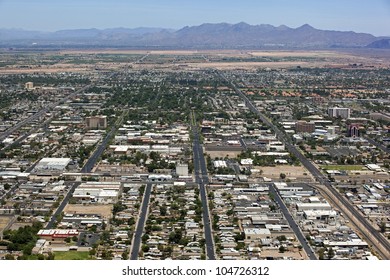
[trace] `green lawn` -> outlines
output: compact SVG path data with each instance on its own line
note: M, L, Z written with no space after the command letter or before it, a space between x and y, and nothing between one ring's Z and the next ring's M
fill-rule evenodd
M68 251L66 252L54 252L55 260L87 260L91 259L89 255L89 252Z
M322 165L320 166L322 169L329 170L342 170L346 171L357 170L363 170L364 166L362 165Z

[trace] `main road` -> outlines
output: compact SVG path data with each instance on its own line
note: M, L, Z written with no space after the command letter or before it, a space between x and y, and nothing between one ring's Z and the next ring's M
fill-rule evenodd
M114 134L119 126L123 121L127 111L124 111L121 117L117 121L103 140L97 147L81 169L81 173L90 173L100 157L106 148L111 138ZM61 214L68 203L74 192L77 187L82 183L76 182L71 185L71 187L65 197L62 201L59 206L55 211L51 218L46 226L46 229L51 229L55 225L58 218Z
M326 191L339 203L343 205L340 210L344 212L366 238L368 242L372 245L383 259L390 259L390 242L380 233L374 227L362 214L361 212L352 205L334 188L330 182L313 163L306 158L291 142L290 139L263 114L256 108L245 94L240 90L237 87L234 83L230 81L221 73L217 70L214 71L221 79L225 80L243 100L248 108L259 117L260 120L271 128L275 133L278 139L285 144L285 146L289 152L298 158L302 164L314 177L318 182L326 187Z
M139 253L141 245L142 237L144 229L148 211L152 188L152 183L148 183L146 186L143 197L142 205L141 206L137 223L135 231L133 237L130 254L130 260L137 260L138 258Z
M200 143L200 139L198 129L196 122L194 113L192 111L192 121L193 143L193 157L195 176L195 182L199 185L200 195L202 203L204 231L205 239L206 250L206 255L209 260L216 260L211 224L210 214L208 204L208 199L207 195L206 186L209 182L206 164L203 153L203 149Z
M308 244L306 239L301 230L292 217L284 202L277 191L273 185L274 184L269 184L269 190L271 194L273 194L274 197L289 224L291 228L294 232L306 253L310 260L317 260L317 258L313 250Z
M23 120L22 120L10 128L0 134L0 141L2 141L3 140L26 124L38 119L45 114L49 112L57 106L58 106L64 103L70 99L81 93L85 91L89 88L93 86L92 82L91 84L87 85L63 98L59 100L45 105L45 107L34 114Z
M379 143L373 139L369 137L365 137L366 140L371 144L377 147L384 152L389 153L390 155L390 149L388 148L384 145L380 143Z

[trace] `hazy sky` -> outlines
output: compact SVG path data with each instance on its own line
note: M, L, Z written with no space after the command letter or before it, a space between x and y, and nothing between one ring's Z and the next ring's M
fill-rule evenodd
M283 24L292 27L297 27L307 23L317 28L322 29L365 32L377 35L390 35L390 0L232 0L144 0L140 1L126 0L0 0L0 28L21 28L29 30L54 31L64 29L86 28L139 27L164 27L177 29L187 25L198 25L202 23L217 23L221 22L236 23L243 21L252 24L260 24L265 23L277 26Z

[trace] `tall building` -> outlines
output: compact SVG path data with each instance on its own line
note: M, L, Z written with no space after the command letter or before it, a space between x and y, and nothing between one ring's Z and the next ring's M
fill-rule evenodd
M350 109L348 108L341 108L333 107L335 108L330 108L328 109L328 113L329 117L336 118L341 117L342 119L346 119L350 118Z
M295 125L295 129L297 133L300 132L302 132L311 133L315 131L315 123L303 121L298 121Z
M91 117L87 117L86 120L86 125L87 129L103 129L107 128L107 117L105 116L93 116Z
M354 138L359 137L360 133L359 132L359 124L350 124L348 127L348 137L352 137Z

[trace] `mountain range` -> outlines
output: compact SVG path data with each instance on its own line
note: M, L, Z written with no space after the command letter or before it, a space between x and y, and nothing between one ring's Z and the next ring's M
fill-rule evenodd
M387 37L376 37L370 34L350 31L340 31L320 30L306 24L294 29L284 25L276 26L266 24L252 25L242 22L237 24L220 23L214 24L207 23L197 26L187 26L178 30L159 28L136 28L132 29L126 28L96 29L84 29L64 30L52 32L29 31L18 29L0 29L0 46L6 47L31 46L36 46L46 47L50 46L61 47L89 47L93 46L116 47L139 47L162 48L195 48L199 49L206 48L216 49L223 48L289 48L359 48L363 47L378 48L390 48Z

